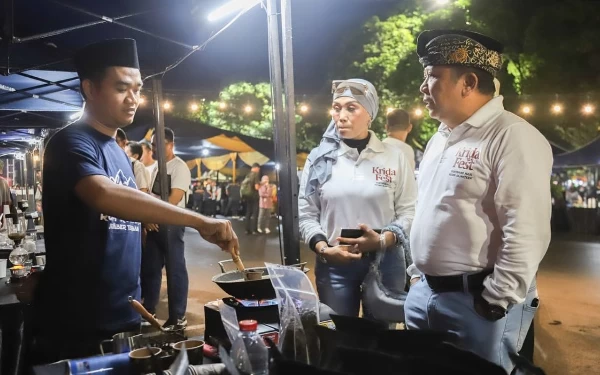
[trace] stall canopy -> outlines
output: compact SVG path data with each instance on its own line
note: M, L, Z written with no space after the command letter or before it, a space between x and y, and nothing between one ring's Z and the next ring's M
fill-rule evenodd
M184 160L196 175L199 178L205 170L219 171L224 174L235 177L240 168L245 169L255 163L274 167L274 145L271 140L254 138L233 132L216 128L203 123L165 114L165 126L170 128L174 131L176 140L175 149L176 154ZM148 110L142 110L136 116L134 123L125 129L129 139L134 140L150 139L153 126L152 112Z
M600 136L586 145L574 151L564 153L554 156L554 163L553 167L556 169L573 167L592 166L600 166Z
M75 72L57 71L29 70L2 77L0 77L0 156L4 156L25 151L45 136L44 129L58 128L65 125L73 114L81 111L83 103L79 90L79 81Z

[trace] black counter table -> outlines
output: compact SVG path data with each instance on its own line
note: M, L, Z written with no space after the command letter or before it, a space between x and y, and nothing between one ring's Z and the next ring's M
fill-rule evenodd
M30 312L30 306L19 301L18 294L22 289L23 283L7 283L10 277L0 279L0 375L19 375L25 373L26 369L26 365L24 361L26 337L27 333L25 323L25 316ZM45 246L43 240L37 240L36 245L37 249L36 253L45 253Z
M19 375L24 369L24 362L23 364L25 341L25 316L28 306L21 303L17 297L20 285L15 283L6 284L8 277L0 280L0 370L2 375Z

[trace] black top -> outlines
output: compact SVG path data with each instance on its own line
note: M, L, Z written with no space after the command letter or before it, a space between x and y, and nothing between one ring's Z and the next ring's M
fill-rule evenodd
M343 142L349 147L357 149L358 153L360 154L366 147L370 140L371 135L370 131L367 137L363 139L359 140L351 139L344 139Z

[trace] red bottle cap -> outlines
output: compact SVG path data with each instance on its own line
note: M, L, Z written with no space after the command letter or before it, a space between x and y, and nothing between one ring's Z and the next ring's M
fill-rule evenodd
M257 330L258 322L255 320L244 320L239 322L239 327L241 331L255 331Z

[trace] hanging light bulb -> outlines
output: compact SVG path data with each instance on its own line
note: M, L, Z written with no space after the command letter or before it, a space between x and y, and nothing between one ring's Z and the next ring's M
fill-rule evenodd
M144 105L146 103L146 99L144 97L140 97L138 101L139 105Z
M552 107L552 109L551 109L554 114L558 114L562 113L563 109L562 105L555 103Z
M525 105L521 107L521 112L525 115L529 115L531 114L533 110L531 106L527 105Z
M387 114L388 114L394 111L394 108L390 107L388 107L387 110Z
M226 109L227 105L225 102L220 102L219 104L219 108L222 110Z
M172 107L171 103L167 101L163 104L163 108L166 110L170 110Z
M303 114L304 113L308 112L309 108L306 104L304 104L300 106L300 110Z
M420 117L424 114L423 113L422 109L418 108L414 110L414 116L416 117Z
M582 112L586 115L591 115L594 111L594 106L593 106L590 104L585 104L582 109Z
M248 105L244 107L244 112L247 113L251 113L253 110L252 106Z
M193 112L196 112L199 108L198 104L194 103L193 102L190 106L190 110Z

